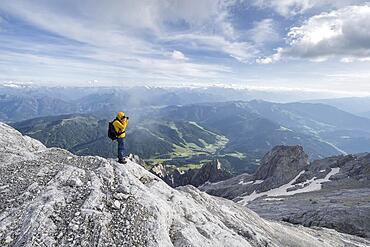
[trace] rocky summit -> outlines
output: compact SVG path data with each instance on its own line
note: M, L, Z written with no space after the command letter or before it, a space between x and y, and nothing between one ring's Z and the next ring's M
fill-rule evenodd
M276 146L269 152L264 156L261 162L261 165L256 172L254 176L254 180L263 181L259 189L261 191L265 191L287 183L293 179L299 172L309 164L308 155L304 153L302 146Z
M255 173L256 174L242 174L223 182L215 183L207 183L200 186L201 189L206 191L211 194L227 198L232 199L242 195L251 194L255 191L258 192L264 192L282 185L286 184L299 174L302 170L307 167L309 163L307 153L306 155L301 146L283 146L281 145L274 148L264 156L259 167Z
M0 246L7 246L203 246L266 246L273 247L290 246L294 247L331 246L355 246L362 247L369 246L370 242L361 238L322 228L313 229L284 223L279 223L262 219L256 213L229 200L213 197L191 186L174 189L133 161L123 165L111 160L90 156L82 157L76 156L65 150L52 148L48 149L38 142L22 135L5 124L0 123Z
M366 238L370 238L370 154L348 155L336 156L308 163L307 156L300 146L278 146L264 156L259 168L254 175L245 174L217 183L206 184L198 188L211 194L226 197L253 210L266 219L278 220L306 226L318 226L336 229L341 232L357 235Z

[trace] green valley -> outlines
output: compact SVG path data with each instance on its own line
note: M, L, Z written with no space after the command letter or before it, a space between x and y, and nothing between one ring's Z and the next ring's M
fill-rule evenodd
M240 153L234 152L224 153L223 151L229 141L227 137L213 132L207 129L193 121L173 121L154 119L144 121L140 121L133 119L127 128L126 149L127 154L132 153L136 154L143 158L149 166L159 163L163 163L170 171L176 168L183 170L199 168L204 164L210 162L216 158L221 159L227 168L235 173L240 173L240 168L234 169L232 164L244 164L240 167L245 167L246 162L245 155ZM14 123L13 126L23 133L39 140L49 147L57 147L64 148L76 154L83 155L97 155L111 158L116 156L116 144L106 137L108 120L92 115L72 114L68 115L35 118L25 121Z

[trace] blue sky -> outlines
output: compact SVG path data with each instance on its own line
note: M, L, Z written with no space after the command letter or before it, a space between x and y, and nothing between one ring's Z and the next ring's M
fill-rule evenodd
M271 90L299 90L333 92L345 95L370 95L370 4L360 0L244 0L144 0L140 1L124 0L63 0L1 0L0 5L0 81L34 82L45 85L121 85L125 86L142 85L223 85Z

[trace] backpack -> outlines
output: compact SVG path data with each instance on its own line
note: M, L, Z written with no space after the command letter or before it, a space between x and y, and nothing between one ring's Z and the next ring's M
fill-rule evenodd
M117 120L113 120L112 122L109 122L108 129L108 137L112 140L116 140L117 138L117 134L114 127L113 122Z

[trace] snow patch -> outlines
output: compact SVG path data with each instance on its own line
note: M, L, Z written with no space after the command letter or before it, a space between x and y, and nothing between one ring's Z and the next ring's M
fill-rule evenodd
M289 196L295 194L304 193L321 190L323 183L330 181L330 177L340 172L340 168L332 168L330 172L322 179L317 179L315 177L304 182L300 183L296 185L293 185L296 181L305 171L301 171L295 178L288 183L279 187L265 192L258 193L257 194L255 190L252 194L242 197L243 199L237 203L244 205L248 204L248 202L264 196L269 197ZM304 187L294 190L287 191L296 186L302 186Z
M266 198L263 200L268 201L284 201L284 198Z
M238 184L242 185L246 185L251 184L254 182L252 181L244 182L242 179Z
M336 146L334 144L324 140L320 139L319 141L320 141L329 145L339 152L344 155L347 155L348 153Z
M319 133L319 132L310 127L306 125L303 125L303 128L307 130L309 132L313 134L318 135Z
M294 132L294 131L290 129L283 126L279 126L281 127L277 130L280 131L285 131Z

